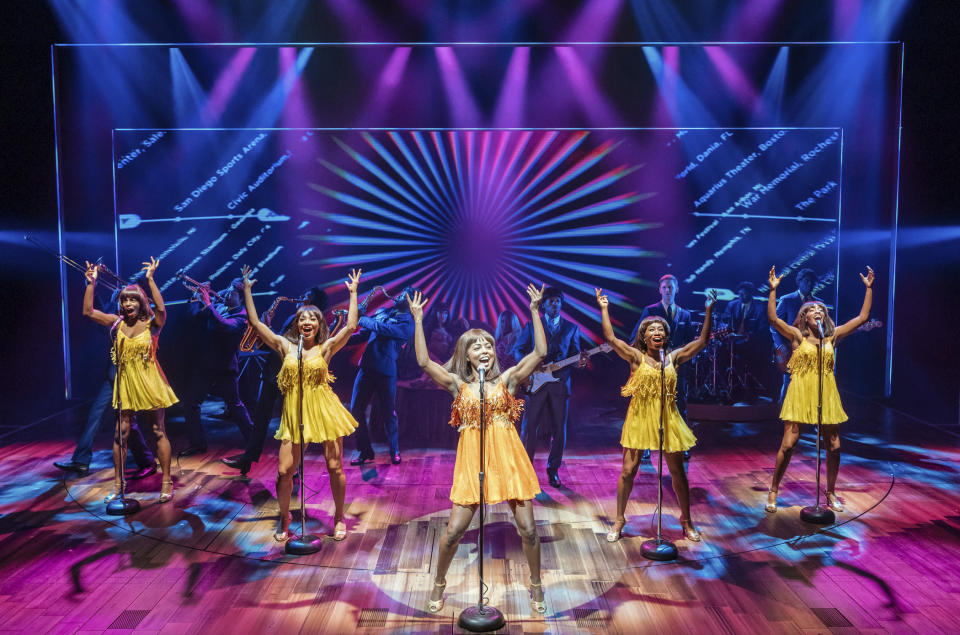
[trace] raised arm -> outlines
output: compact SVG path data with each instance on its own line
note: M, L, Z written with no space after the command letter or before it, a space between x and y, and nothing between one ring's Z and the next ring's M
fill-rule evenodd
M777 315L776 296L776 289L779 285L783 276L777 276L775 272L775 267L771 267L768 277L768 281L770 288L767 305L767 314L768 320L773 328L789 342L795 347L802 340L802 335L799 329L787 323Z
M623 359L634 365L642 361L640 353L635 348L624 341L616 337L610 320L608 307L609 303L607 296L603 294L601 289L595 288L596 299L601 311L601 323L604 340L611 345L615 353Z
M324 342L322 350L325 360L329 362L330 358L344 346L357 327L358 319L358 307L357 294L359 279L363 269L353 269L349 275L349 279L345 283L349 293L349 302L348 313L345 326L338 331Z
M244 265L242 270L244 289L244 299L248 322L256 330L262 341L268 345L272 349L285 356L288 351L290 343L289 341L275 333L260 320L254 302L252 294L252 286L257 280L249 278L251 270L248 266Z
M156 330L160 330L164 326L166 318L165 308L160 291L154 280L154 273L160 261L151 256L150 262L143 262L143 267L154 306L154 314L153 325Z
M94 308L94 298L96 282L99 270L97 265L86 261L86 270L85 275L87 280L87 284L83 300L83 315L89 318L98 324L106 326L111 326L119 319L118 315L110 313L105 313Z
M520 360L515 366L504 372L503 379L510 394L515 394L516 387L526 379L537 368L547 352L547 346L544 328L539 312L539 307L545 287L543 284L539 290L533 284L529 284L526 291L530 299L531 322L534 341L534 349Z
M833 338L835 343L852 333L869 319L870 312L872 304L872 285L874 281L874 271L868 265L867 270L867 275L859 274L862 281L865 286L865 293L862 307L859 314L854 318L836 328Z
M712 328L713 309L714 309L718 294L716 289L711 289L706 292L705 311L705 318L698 338L685 345L673 353L673 361L674 365L678 365L691 359L706 347L709 341Z
M407 296L408 305L414 321L414 344L417 363L436 384L447 390L456 396L460 388L460 379L429 357L423 326L423 308L428 301L418 290L412 297Z

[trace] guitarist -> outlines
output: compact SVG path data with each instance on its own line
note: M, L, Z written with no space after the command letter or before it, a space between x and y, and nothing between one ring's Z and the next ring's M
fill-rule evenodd
M671 349L679 349L696 338L697 333L693 326L691 312L678 306L675 301L679 288L679 281L673 274L665 274L659 278L658 289L662 300L645 307L631 334L630 342L635 342L640 325L646 318L654 316L663 318L669 326L670 340L669 344ZM678 372L676 391L676 402L679 413L683 419L687 421L686 404L688 388L688 380L691 364L681 368ZM649 450L644 450L641 459L647 461L650 457ZM689 460L689 451L683 451L684 458Z
M776 307L776 316L788 324L793 324L802 305L810 301L823 302L820 298L813 295L813 289L818 280L817 276L813 269L803 268L798 271L796 275L797 290L780 298ZM782 386L780 394L780 401L782 402L790 382L790 374L787 370L786 365L792 352L792 345L771 325L770 330L773 342L774 352L774 358L782 374Z
M565 446L570 392L570 377L572 366L554 372L559 381L545 384L538 390L527 396L521 431L521 438L532 463L536 450L539 426L544 422L550 429L551 447L547 463L547 473L550 485L556 488L563 487L558 472ZM561 316L564 295L559 288L549 287L544 292L540 305L547 342L547 353L541 363L546 364L577 355L581 353L581 333L579 327ZM534 349L532 324L528 322L521 331L511 351L513 359L521 359ZM586 359L581 359L578 367L586 366Z

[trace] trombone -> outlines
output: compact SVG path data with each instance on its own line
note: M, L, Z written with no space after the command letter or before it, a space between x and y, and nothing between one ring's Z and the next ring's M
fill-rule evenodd
M202 283L186 275L183 268L176 273L176 278L180 280L188 290L194 293L199 293L201 289L206 289L212 298L216 299L219 303L226 304L225 298L211 287L210 282Z
M132 283L122 278L111 270L105 265L100 263L99 259L94 263L97 267L98 271L98 283L104 286L114 292L121 290ZM44 245L29 235L25 235L24 238L36 246L59 259L63 263L72 268L86 274L86 267L73 259L50 248Z

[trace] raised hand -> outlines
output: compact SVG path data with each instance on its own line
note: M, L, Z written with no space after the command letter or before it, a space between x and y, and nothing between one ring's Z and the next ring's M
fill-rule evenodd
M607 308L609 304L608 297L604 294L600 288L595 288L596 299L598 304L602 309Z
M706 297L705 308L708 312L712 310L716 302L718 297L718 293L717 289L710 289L706 291Z
M346 287L351 293L355 293L357 290L360 276L362 272L362 268L360 269L353 269L349 275L349 280L345 282Z
M530 307L531 311L536 311L538 308L542 299L543 293L545 289L545 283L538 290L532 283L527 286L526 292L530 298Z
M99 265L85 261L86 269L85 276L89 284L93 284L96 282L99 272Z
M251 288L254 283L256 283L256 279L251 279L250 276L253 270L248 266L243 264L241 273L242 273L244 288Z
M874 281L874 272L871 267L867 266L867 275L859 274L862 281L867 288L871 288Z
M145 276L148 280L152 280L156 269L160 261L151 256L149 262L142 262L143 266L142 270L145 272Z
M772 266L769 273L768 278L768 282L771 289L776 289L779 285L783 277L783 275L777 276L775 272L775 266Z
M406 294L409 309L416 323L419 322L423 319L423 307L427 304L428 300L422 296L421 292L415 291L412 298L409 294Z

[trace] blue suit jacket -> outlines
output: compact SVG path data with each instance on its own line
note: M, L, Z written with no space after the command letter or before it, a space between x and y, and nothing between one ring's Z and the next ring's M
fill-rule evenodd
M661 301L645 307L639 319L631 333L630 344L634 341L641 322L649 316L657 316L663 318L668 324L670 328L670 337L668 349L672 350L683 346L696 338L698 334L693 331L691 312L678 306L673 319L671 321Z
M743 327L742 332L751 336L763 334L770 327L766 315L766 303L755 299L750 302L743 318ZM723 314L723 321L736 333L741 332L740 325L740 314L743 303L737 298L728 303Z
M547 329L545 330L547 342L547 353L543 360L543 363L555 362L579 354L581 350L581 334L578 326L561 317L557 329L552 333ZM518 361L533 350L533 334L532 323L528 322L521 331L511 351L512 356ZM570 376L574 365L570 365L554 373L555 377L565 384L568 391L570 390Z
M379 311L372 317L364 316L359 318L359 327L370 331L366 347L361 359L360 367L364 370L377 372L390 377L395 377L397 373L397 362L399 354L404 344L412 338L414 333L414 321L412 315L407 311L393 309L385 311Z

